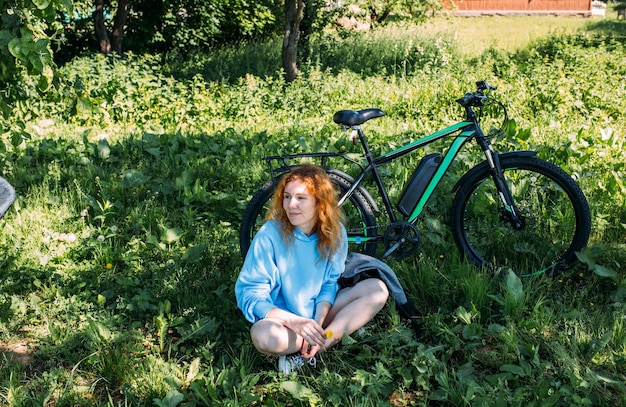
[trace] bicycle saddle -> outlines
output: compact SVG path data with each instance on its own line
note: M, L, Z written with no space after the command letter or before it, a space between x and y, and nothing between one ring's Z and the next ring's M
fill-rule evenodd
M335 113L333 117L334 122L340 125L347 126L357 126L364 123L369 120L375 118L384 116L385 114L381 109L373 108L364 109L356 111L352 110L342 110Z

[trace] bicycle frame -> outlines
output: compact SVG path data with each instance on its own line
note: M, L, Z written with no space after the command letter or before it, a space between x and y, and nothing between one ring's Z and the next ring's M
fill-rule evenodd
M406 221L414 223L422 212L428 200L447 171L462 147L466 142L477 134L476 125L470 121L462 121L427 136L423 137L397 149L375 158L371 154L362 130L359 125L354 127L363 146L368 164L355 179L353 185L339 201L339 207L351 196L368 174L372 172L391 222L396 222L397 218L385 187L378 171L378 167L390 162L438 140L449 136L455 133L459 133L453 141L443 157L442 161L418 202L415 208ZM366 241L371 238L363 236L359 238L352 235L351 240Z
M415 224L428 201L465 143L474 137L485 156L488 164L494 174L493 178L499 193L500 198L508 215L510 221L514 228L522 229L525 223L524 219L518 215L517 209L508 186L502 175L502 170L498 153L493 150L490 140L485 136L473 108L465 105L466 119L436 132L418 139L395 150L384 154L378 157L373 157L362 130L360 126L351 126L356 131L364 151L367 164L355 179L351 187L339 201L339 207L351 196L368 174L372 172L390 221L395 224L398 220L381 177L378 171L378 167L443 138L458 133L443 156L442 161L417 202L415 207L407 219L408 223ZM359 244L378 239L381 236L360 236L352 234L348 237L349 242Z
M481 148L485 151L493 152L490 143L484 136L477 121L472 119L472 112L468 112L468 119L454 124L429 135L420 138L394 150L377 157L373 156L368 145L363 131L359 125L351 128L356 131L364 152L367 163L365 167L354 161L361 169L348 191L338 201L339 206L343 205L361 185L364 180L371 172L383 202L388 217L391 223L399 221L379 172L378 168L403 156L434 142L457 133L444 155L437 169L407 220L409 222L415 224L427 203L464 144L471 139L476 137ZM290 166L287 162L288 159L301 158L314 158L321 159L321 166L326 167L327 158L340 157L350 161L351 159L344 157L348 152L320 152L270 156L265 157L273 180L275 180L274 174L287 171ZM347 239L351 243L361 244L381 238L379 236L371 236L350 234ZM271 164L272 159L282 162L282 166L274 169ZM493 164L493 159L488 161Z

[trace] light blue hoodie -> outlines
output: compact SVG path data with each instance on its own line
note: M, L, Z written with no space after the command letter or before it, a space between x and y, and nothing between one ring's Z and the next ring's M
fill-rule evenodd
M342 225L342 243L330 260L321 257L317 247L318 239L317 234L308 236L295 227L294 238L287 242L283 239L281 228L276 220L270 220L263 225L253 240L235 285L235 293L238 305L247 320L253 323L264 318L271 309L276 307L306 318L314 318L317 303L324 302L333 304L338 290L337 280L344 270L347 253L347 235Z

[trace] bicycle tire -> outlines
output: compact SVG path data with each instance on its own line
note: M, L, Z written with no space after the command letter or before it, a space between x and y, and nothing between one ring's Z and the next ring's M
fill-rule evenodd
M246 207L243 215L239 233L240 251L244 259L250 247L253 237L265 221L265 216L276 187L281 177L286 174L281 174L274 182L268 181L255 193ZM375 237L377 232L375 216L369 203L359 190L356 190L350 198L342 207L344 217L343 222L349 237L353 234ZM341 197L349 188L353 182L352 178L346 174L333 169L326 169L327 173ZM376 241L363 243L358 245L350 244L349 250L363 253L374 256L376 249Z
M525 218L525 226L520 230L515 230L509 221L505 220L503 205L492 179L492 171L485 165L480 165L469 171L456 194L452 204L451 221L455 243L466 258L479 267L494 270L508 268L519 275L532 275L544 272L552 273L568 268L576 259L576 253L587 244L591 227L590 213L588 203L578 184L561 168L549 162L533 157L501 157L501 165L519 213Z

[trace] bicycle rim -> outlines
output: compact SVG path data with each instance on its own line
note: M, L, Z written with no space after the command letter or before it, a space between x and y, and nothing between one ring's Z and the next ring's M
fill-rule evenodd
M367 254L372 256L375 255L377 242L377 230L375 218L372 209L365 198L357 191L341 206L343 216L343 223L346 229L349 241L349 251ZM339 197L343 196L348 190L353 181L347 178L348 176L335 170L330 170L328 174L337 189Z
M244 259L249 249L254 236L265 222L265 217L268 211L275 187L272 182L268 182L257 191L248 204L243 215L239 233L240 247L240 253Z
M504 174L516 204L518 212L525 220L525 226L519 230L514 229L508 220L494 183L488 171L477 176L459 191L459 200L455 199L454 219L456 223L454 230L456 243L475 264L492 269L509 268L519 275L528 275L557 271L568 266L576 259L575 252L583 248L587 242L590 226L588 205L582 193L571 177L554 165L537 159L516 158L503 161Z

